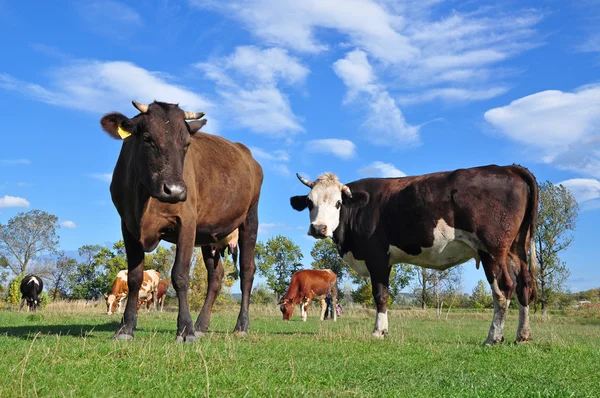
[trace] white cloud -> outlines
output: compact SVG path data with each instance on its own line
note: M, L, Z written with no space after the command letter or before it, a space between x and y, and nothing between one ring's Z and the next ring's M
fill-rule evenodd
M486 89L476 89L454 88L443 88L428 90L419 93L402 96L398 98L398 101L403 104L409 104L427 102L438 99L446 102L461 101L472 101L489 99L505 93L508 91L508 87L494 87Z
M19 80L10 75L0 73L0 88L26 95L35 99L52 105L99 113L103 113L118 109L125 113L131 113L135 111L131 104L133 99L143 103L148 103L154 100L175 103L179 103L182 108L191 111L209 111L213 109L212 102L188 89L170 82L164 73L149 71L129 62L117 61L109 61L105 62L82 60L68 63L49 72L50 83L46 86ZM211 119L206 131L214 131L216 123Z
M29 207L30 203L25 199L24 198L5 195L4 197L0 197L0 208L22 207Z
M439 7L440 1L412 2L385 0L314 0L292 1L268 0L233 0L225 2L214 0L190 0L197 7L215 10L242 22L249 31L268 45L276 45L303 53L317 54L338 46L353 47L365 52L374 63L379 75L388 77L396 83L388 89L411 92L424 87L488 90L488 95L497 95L507 84L495 84L501 77L499 65L518 54L541 44L534 29L542 17L542 12L531 8L506 10L502 5L490 7L474 2L453 3L451 7ZM319 36L331 30L341 38L330 47ZM463 98L468 101L487 99L487 96L470 95ZM423 100L447 99L442 96L430 95Z
M356 156L356 148L355 144L348 140L338 139L321 139L317 140L311 140L306 143L306 149L308 152L319 153L330 153L342 159L347 160Z
M562 181L556 185L562 185L571 191L575 197L578 203L582 203L588 201L600 198L600 181L594 179L590 179L579 178Z
M529 148L538 150L536 156L560 168L579 172L600 178L600 153L597 148L600 143L600 85L588 85L571 92L564 92L556 90L549 90L537 93L512 101L509 105L489 110L484 114L485 119L497 129L499 133L517 142L524 144Z
M272 234L274 229L279 228L288 230L292 229L290 227L283 223L259 223L258 234L261 235L268 235Z
M75 3L81 17L86 27L91 30L102 35L117 39L123 39L133 34L136 29L144 25L141 15L131 7L123 3L111 0L104 0L100 1L88 1Z
M419 143L418 126L413 126L407 123L401 111L394 100L384 86L377 81L367 57L366 53L360 50L355 50L348 53L345 58L336 61L333 65L334 71L344 82L348 88L346 102L359 101L368 108L367 118L361 128L366 131L366 135L370 142L376 145L396 147L404 145L415 145Z
M289 155L286 151L282 150L276 150L272 152L268 152L260 148L256 147L249 147L253 155L263 166L266 165L272 169L278 174L286 176L290 174L287 164L290 159Z
M583 43L577 47L578 50L582 52L591 52L593 53L600 52L600 33L589 36Z
M31 163L30 160L26 159L1 159L0 162L0 164L11 165L26 165ZM1 79L1 74L0 77Z
M72 229L76 228L77 226L73 221L67 220L62 222L61 221L60 225L65 228Z
M309 69L302 65L298 59L289 55L287 51L279 48L262 49L252 46L239 46L229 56L212 59L206 62L197 63L196 67L204 72L205 76L217 83L217 92L221 97L223 109L242 127L247 128L254 132L276 137L297 133L303 131L300 122L300 118L293 113L287 97L280 86L285 85L297 85L303 83L309 73Z
M368 177L382 177L386 178L391 177L403 177L407 175L400 170L396 168L393 164L389 163L385 163L380 161L376 161L371 164L363 168L358 171L359 174Z
M102 181L111 183L110 182L112 181L112 173L91 173L86 176Z

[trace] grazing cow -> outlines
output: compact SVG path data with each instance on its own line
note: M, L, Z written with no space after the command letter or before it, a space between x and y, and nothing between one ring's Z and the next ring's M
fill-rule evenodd
M118 273L108 295L104 294L105 302L106 300L107 314L109 315L116 312L120 313L122 301L128 296L128 280L127 282L128 270L122 270L118 272Z
M328 269L323 270L300 270L293 274L286 295L279 302L281 311L283 315L283 320L289 320L293 313L294 309L297 304L301 304L301 311L302 321L307 321L307 313L311 300L317 299L321 301L321 313L320 320L324 320L326 308L325 297L331 293L334 307L337 299L337 277L335 273ZM337 315L334 311L334 321L337 321Z
M531 299L538 299L534 276L538 270L533 239L538 209L538 186L534 176L524 167L491 165L481 167L403 178L367 178L343 185L334 174L326 173L313 182L297 177L312 190L308 195L291 197L291 206L298 211L308 208L310 212L310 225L308 234L316 238L332 237L341 257L361 275L370 276L377 313L373 336L382 337L388 332L387 307L390 266L399 263L409 263L432 269L444 270L472 259L482 263L487 278L492 288L494 303L494 314L486 344L493 344L503 341L504 319L515 284L520 307L516 341L530 341L529 304ZM531 260L528 267L528 250Z
M258 226L258 204L263 178L262 168L254 159L249 149L241 143L233 143L219 136L198 132L207 120L200 120L205 113L185 112L176 105L158 102L148 105L132 102L140 113L131 119L118 113L107 114L101 120L102 127L112 138L123 139L121 151L114 170L110 189L113 202L121 218L121 227L127 253L129 274L128 282L129 290L137 293L129 295L123 319L115 335L119 339L132 339L137 320L137 294L143 278L144 252L152 252L162 239L176 244L177 251L171 279L179 300L179 310L177 324L177 341L193 342L208 329L213 304L220 289L224 272L218 251L214 253L210 247L239 228L240 268L242 299L240 311L234 331L247 333L249 321L248 311L255 268L254 255ZM187 298L190 266L194 246L201 246L208 273L208 288L204 305L195 325L190 315Z
M128 297L128 270L121 270L117 275L113 284L109 295L104 295L107 308L107 314L110 315L116 311L120 313L121 311L121 304L124 299ZM160 273L154 270L145 270L143 273L143 281L139 290L138 295L141 300L150 302L153 297L157 295L160 277ZM139 309L139 305L138 303L137 309ZM148 311L150 305L148 303Z
M160 312L163 312L164 303L168 289L169 285L169 281L165 279L161 279L158 285L158 289L156 295L156 304L160 306ZM137 309L139 312L139 309L144 302L146 302L148 312L150 307L151 303L155 301L153 295L151 295L145 299L140 297L138 300L138 305Z
M39 295L40 295L43 289L43 283L42 279L35 275L29 274L24 277L20 285L20 291L22 295L22 299L20 304L19 311L21 310L24 305L25 301L27 302L27 311L31 310L36 311L40 303Z

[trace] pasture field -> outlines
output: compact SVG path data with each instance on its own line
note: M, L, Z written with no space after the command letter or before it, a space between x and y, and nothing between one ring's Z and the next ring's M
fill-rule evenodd
M36 314L0 311L0 397L30 396L125 397L131 396L212 397L293 397L304 396L351 397L600 397L600 320L572 318L556 315L544 321L534 314L532 325L535 341L521 345L506 343L492 347L483 346L491 319L491 312L452 312L448 319L436 320L433 311L390 310L390 336L383 340L371 338L375 311L363 309L349 311L336 322L319 322L314 308L305 324L301 322L297 310L290 322L282 322L277 307L252 305L251 310L251 332L246 336L231 335L237 314L237 306L215 308L210 332L195 344L175 344L176 312L140 313L135 341L115 341L111 339L120 317L104 315L100 306L85 312L75 309L50 308ZM512 341L516 332L516 311L511 311L505 329L505 338Z

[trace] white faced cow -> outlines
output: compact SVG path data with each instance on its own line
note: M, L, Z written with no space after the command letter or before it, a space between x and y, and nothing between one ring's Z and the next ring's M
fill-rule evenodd
M377 309L374 336L381 337L388 333L387 307L390 267L398 263L409 263L432 269L444 270L472 259L482 263L487 278L492 288L494 303L494 314L486 345L502 342L505 316L515 285L520 306L517 341L530 341L529 310L530 300L538 296L534 277L537 267L533 238L538 209L538 187L534 176L524 167L491 165L482 167L403 178L367 178L343 185L334 174L326 173L313 182L297 177L312 190L308 195L291 197L291 206L298 211L308 208L310 212L310 225L308 234L316 238L333 238L339 253L346 262L360 274L371 277L373 294ZM527 265L529 248L531 264Z

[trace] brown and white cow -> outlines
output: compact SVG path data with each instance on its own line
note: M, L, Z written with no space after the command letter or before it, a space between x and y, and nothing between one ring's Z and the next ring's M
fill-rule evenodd
M112 285L110 295L104 295L107 308L107 314L109 315L116 312L121 313L121 304L124 299L128 297L128 270L121 270L117 275ZM145 270L143 273L143 280L137 296L144 301L151 301L157 294L160 277L160 273L154 270Z
M507 166L490 165L481 167L399 178L366 178L344 185L334 174L326 173L313 182L297 177L311 189L309 195L291 197L291 206L299 211L308 207L310 214L310 226L308 234L318 238L332 237L341 257L361 275L370 276L377 313L373 336L382 337L388 333L387 307L390 266L399 263L409 263L432 269L444 270L472 259L482 263L487 278L492 288L494 303L494 314L486 344L502 342L505 316L515 285L520 307L516 341L530 341L529 310L530 299L537 298L534 274L538 271L533 240L538 210L538 186L534 176L526 169L517 165ZM531 259L528 267L528 251Z
M281 311L283 315L283 320L290 320L296 305L301 304L301 313L302 321L306 321L308 308L312 300L321 300L321 313L320 320L324 320L326 308L326 303L325 299L328 294L331 294L333 308L336 308L337 298L337 277L335 273L327 268L323 270L300 270L293 274L286 294L279 302ZM334 321L337 321L337 311L334 311Z
M155 301L157 306L160 306L160 312L163 312L163 309L165 300L169 285L169 281L166 279L161 279L158 285L158 289L155 297L153 294L146 298L139 298L138 301L138 308L137 306L138 311L142 304L146 302L148 312L151 304ZM156 297L156 300L153 299Z
M114 171L110 189L113 202L121 218L121 227L127 253L129 274L128 282L129 290L136 293L129 295L122 322L114 336L119 339L131 339L137 323L137 292L142 283L145 253L154 250L161 240L176 244L177 251L171 279L179 301L176 341L193 342L208 329L213 305L220 288L224 272L218 251L214 252L210 247L239 228L240 271L242 298L239 315L234 331L244 333L248 331L250 294L255 271L254 253L258 228L258 206L263 177L262 169L246 146L240 143L234 143L215 135L198 132L207 120L200 120L205 113L185 112L178 105L156 102L146 105L132 101L140 113L131 119L119 113L106 114L101 120L102 127L111 137L124 140ZM202 247L203 258L208 272L208 287L205 302L195 325L190 315L187 297L189 286L190 265L194 246Z

